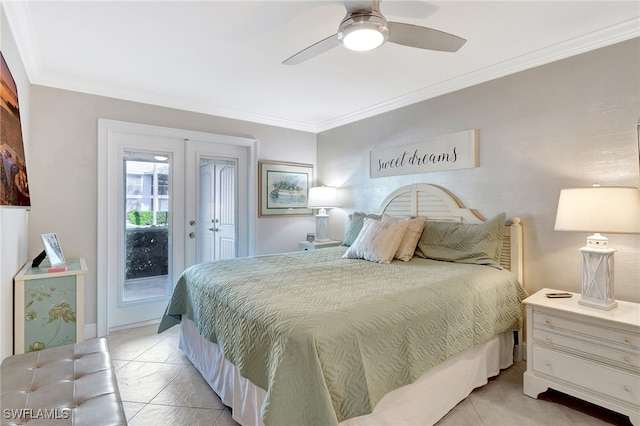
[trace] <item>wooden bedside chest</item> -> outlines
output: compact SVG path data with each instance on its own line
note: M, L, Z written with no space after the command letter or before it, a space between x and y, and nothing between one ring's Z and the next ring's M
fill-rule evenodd
M306 242L299 242L299 250L301 251L312 250L330 247L337 247L342 242L338 241L328 241L320 242L316 241L312 242Z
M640 304L618 301L618 308L606 311L579 305L580 294L573 293L572 298L556 299L546 297L544 293L559 292L552 289L543 289L525 300L527 312L527 370L524 375L524 393L533 398L550 388L610 409L628 416L633 424L640 425Z

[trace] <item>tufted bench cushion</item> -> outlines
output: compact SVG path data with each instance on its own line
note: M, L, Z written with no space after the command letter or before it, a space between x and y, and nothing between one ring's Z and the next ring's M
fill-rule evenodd
M1 389L2 425L11 425L26 424L30 426L40 425L126 425L126 420L106 339L101 338L8 357L1 363Z

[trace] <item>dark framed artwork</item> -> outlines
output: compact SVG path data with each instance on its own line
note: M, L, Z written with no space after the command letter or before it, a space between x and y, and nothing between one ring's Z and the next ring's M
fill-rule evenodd
M13 206L30 207L31 204L27 176L23 141L21 127L17 87L2 53L0 52L0 153L0 206Z
M259 216L279 216L302 215L312 215L312 210L307 207L308 191L311 186L313 175L313 165L309 164L267 161L259 161Z

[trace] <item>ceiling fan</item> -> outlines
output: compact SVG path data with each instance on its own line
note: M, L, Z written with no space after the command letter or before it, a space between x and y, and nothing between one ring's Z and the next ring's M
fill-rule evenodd
M282 64L294 65L315 57L341 44L350 50L363 51L375 49L387 41L394 43L417 48L449 52L456 52L465 44L466 40L458 36L430 28L404 23L387 21L380 11L379 0L369 1L344 1L348 13L339 25L338 32L304 49L285 60Z

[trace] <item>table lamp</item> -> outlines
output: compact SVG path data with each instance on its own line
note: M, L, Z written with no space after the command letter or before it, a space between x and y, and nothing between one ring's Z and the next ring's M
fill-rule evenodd
M555 230L570 231L596 232L587 238L586 246L580 249L582 253L582 279L580 304L604 310L610 310L616 307L617 303L614 299L614 254L616 250L608 246L608 239L599 233L640 233L640 190L632 187L603 187L595 184L594 187L563 189L560 194L555 225Z
M319 209L318 213L316 216L316 241L322 242L330 241L327 236L328 222L327 208L336 207L337 205L336 187L320 186L322 187L313 187L309 188L307 207L311 209Z

